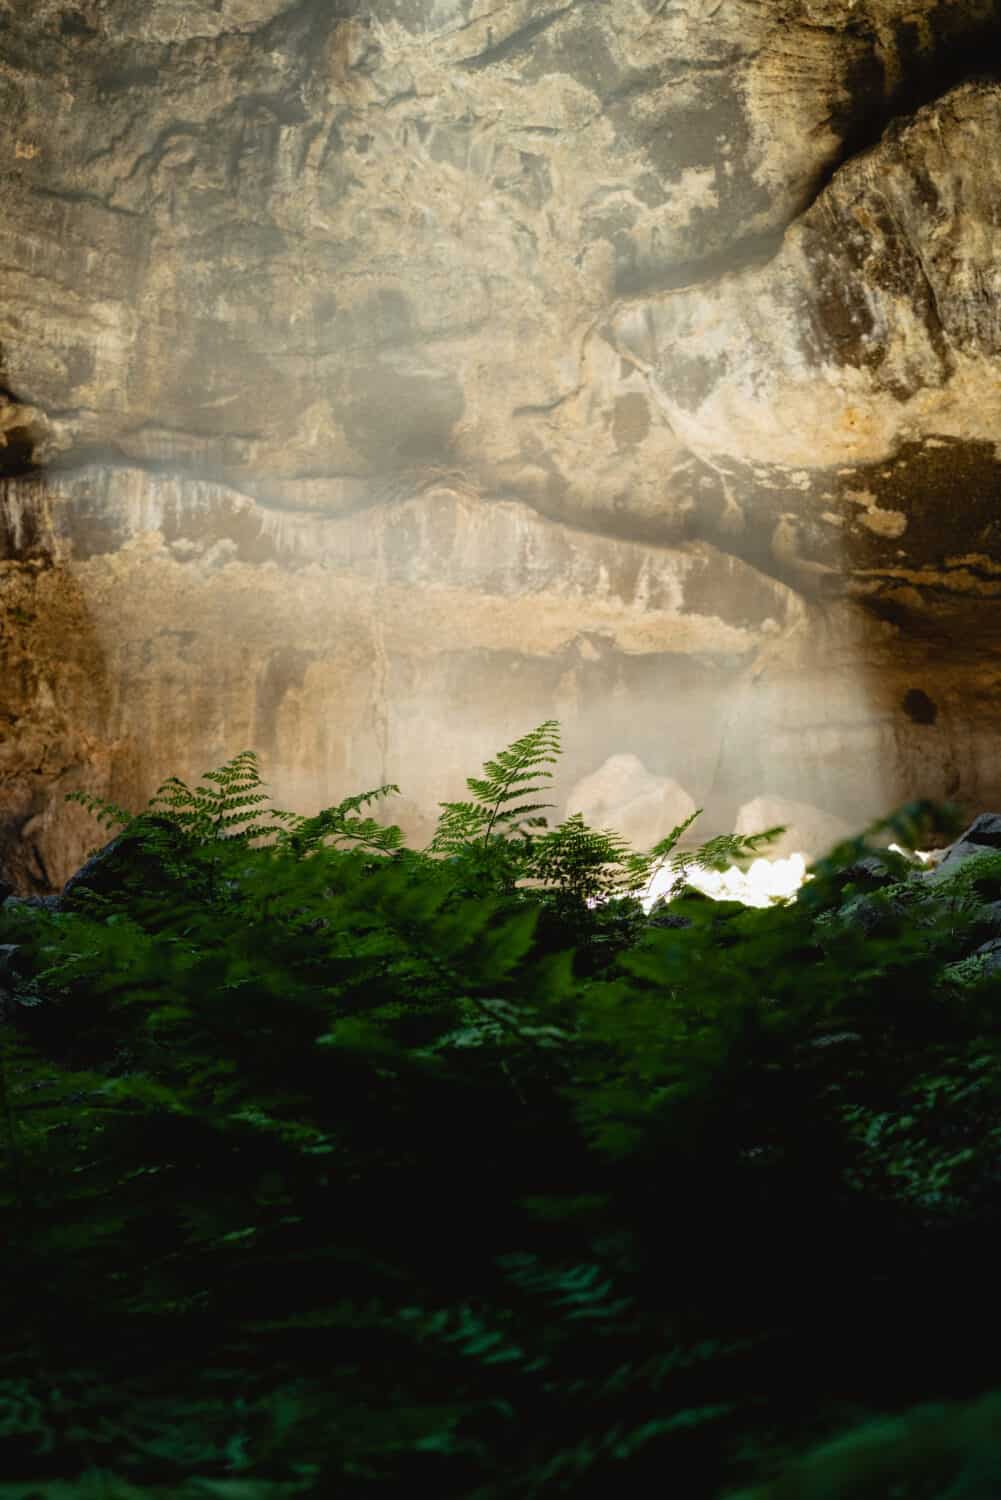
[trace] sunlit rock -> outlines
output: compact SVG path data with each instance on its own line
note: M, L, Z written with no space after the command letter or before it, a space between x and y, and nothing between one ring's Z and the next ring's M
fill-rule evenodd
M620 753L610 757L594 772L577 783L570 793L566 803L566 814L583 813L585 823L596 829L611 829L620 834L638 851L646 850L664 838L696 811L696 805L685 789L672 779L652 775L634 754Z
M859 831L840 819L818 808L791 799L770 795L761 795L744 804L738 812L733 831L741 835L753 834L772 827L785 826L786 832L767 847L766 853L769 860L780 860L794 853L803 853L812 859L827 853L834 845Z

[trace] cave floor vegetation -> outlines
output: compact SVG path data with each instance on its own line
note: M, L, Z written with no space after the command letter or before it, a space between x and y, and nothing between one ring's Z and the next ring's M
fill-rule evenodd
M372 810L397 790L386 786L308 818L269 810L254 754L241 754L191 789L172 778L140 815L73 793L118 832L50 902L9 899L0 907L0 1198L5 1256L0 1288L0 1500L153 1500L436 1495L480 1500L660 1493L696 1500L982 1500L1001 1494L1001 1377L997 1283L1001 1232L1001 977L972 953L1001 894L1001 851L987 849L953 881L926 882L909 856L872 845L873 829L819 859L797 897L761 910L708 899L682 880L649 912L638 897L657 862L721 867L763 849L776 831L681 850L691 820L643 856L577 817L549 826L540 787L561 749L552 721L513 744L469 781L469 801L443 805L435 840L418 852ZM956 832L954 810L915 802L878 826L912 850L931 832Z

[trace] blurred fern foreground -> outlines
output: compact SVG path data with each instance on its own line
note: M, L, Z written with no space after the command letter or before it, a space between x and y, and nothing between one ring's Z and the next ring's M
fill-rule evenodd
M682 881L649 913L638 898L658 864L725 866L759 851L776 831L679 850L687 824L643 856L576 817L550 828L539 788L560 750L558 726L549 721L488 762L465 803L443 804L436 838L421 852L371 814L390 786L307 817L268 810L254 754L241 754L192 789L172 778L140 815L72 793L119 833L50 901L10 899L0 908L0 1114L4 1256L0 1350L0 1498L362 1496L508 1497L666 1494L681 1500L972 1500L1001 1495L1001 1358L999 1340L1001 982L983 940L998 931L1001 849L987 847L930 875L877 837L909 849L959 828L953 809L915 802L818 861L797 897L761 910L707 899Z

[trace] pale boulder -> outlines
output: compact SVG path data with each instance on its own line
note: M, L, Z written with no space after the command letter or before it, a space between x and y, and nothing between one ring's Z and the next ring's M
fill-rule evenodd
M738 812L733 833L744 836L759 833L773 826L785 826L786 833L762 850L762 855L769 860L783 859L795 853L801 853L809 860L825 855L834 845L858 832L841 819L810 804L766 793L742 805Z
M636 754L622 753L609 757L599 769L576 783L566 803L566 816L581 812L587 825L596 829L610 829L622 835L638 851L646 851L696 811L696 804L680 784L671 778L657 776L647 770Z

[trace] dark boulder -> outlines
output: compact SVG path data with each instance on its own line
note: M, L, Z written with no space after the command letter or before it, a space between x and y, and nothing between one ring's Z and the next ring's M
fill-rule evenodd
M975 951L977 956L982 959L984 972L992 975L1001 970L1001 939L995 938L980 945Z
M896 883L900 878L878 854L871 854L861 857L843 871L846 880L867 889L884 886Z
M128 892L145 892L165 889L173 883L168 864L172 856L180 856L191 849L191 841L186 833L168 818L151 815L138 819L90 858L66 883L61 894L61 900L70 909L83 905L80 898L85 891L106 897L120 896Z
M925 878L934 883L950 877L961 863L974 856L981 855L992 849L1001 849L1001 813L984 813L979 815L965 831L939 855L929 862L924 872Z
M981 813L961 836L961 841L986 847L1001 849L1001 813Z
M9 895L2 903L3 909L8 911L17 908L24 908L41 909L58 912L62 910L62 901L60 896L56 895L21 897L14 895Z
M983 905L978 918L978 923L981 928L988 931L995 937L1001 937L1001 902L994 902Z

